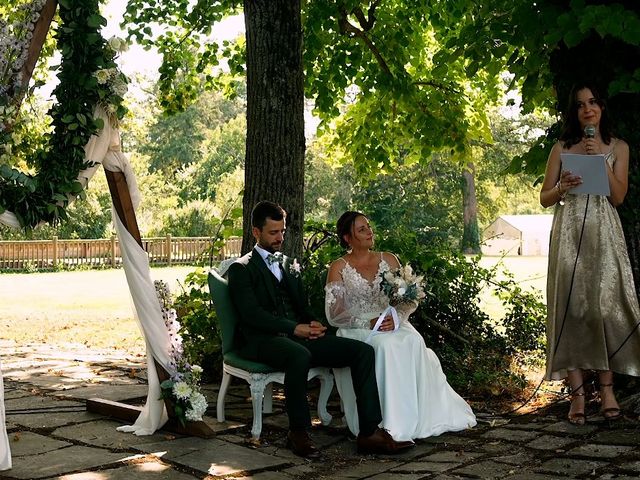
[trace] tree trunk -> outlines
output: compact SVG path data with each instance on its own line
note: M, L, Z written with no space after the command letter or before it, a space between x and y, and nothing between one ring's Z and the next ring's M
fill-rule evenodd
M466 169L463 172L463 186L462 190L463 206L463 216L464 228L461 249L464 254L477 254L481 252L477 214L478 207L475 189L475 167L473 162L469 162Z
M244 9L246 30L247 82L247 132L245 166L245 181L243 201L243 223L244 231L242 253L249 251L254 243L251 235L250 214L255 203L262 200L269 200L280 204L287 212L287 232L284 251L290 255L301 256L303 235L304 163L305 140L304 133L304 100L303 81L301 7L300 0L244 0Z

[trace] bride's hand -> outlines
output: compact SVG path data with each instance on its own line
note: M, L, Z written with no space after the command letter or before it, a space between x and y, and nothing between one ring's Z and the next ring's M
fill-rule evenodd
M395 326L393 318L389 313L384 319L380 325L378 331L382 332L391 331L393 330ZM373 329L378 319L377 317L372 319L370 323L371 325L371 329Z

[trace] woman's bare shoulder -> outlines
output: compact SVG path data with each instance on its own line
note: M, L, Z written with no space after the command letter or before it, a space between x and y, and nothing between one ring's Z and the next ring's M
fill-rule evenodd
M330 264L328 272L327 281L335 281L340 279L341 272L347 264L346 260L342 257L335 260Z
M393 268L396 268L400 266L400 263L396 255L390 252L381 252L382 257L389 266Z
M613 137L612 142L614 142L614 149L616 153L628 153L629 151L629 146L625 140L618 138L614 138Z

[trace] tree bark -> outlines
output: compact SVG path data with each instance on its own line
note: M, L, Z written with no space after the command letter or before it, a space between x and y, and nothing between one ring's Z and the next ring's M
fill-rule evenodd
M475 166L473 162L469 162L466 169L463 172L463 186L462 190L463 204L463 219L464 225L461 249L464 254L477 254L481 252L477 214L478 207L475 189Z
M244 231L242 252L246 253L252 248L254 241L251 234L250 215L252 208L258 201L269 200L280 204L287 212L287 232L284 250L289 255L300 256L302 249L304 210L304 92L303 87L301 5L299 0L244 0L244 8L246 32L247 80L247 131L245 165L245 184L243 200L243 223Z

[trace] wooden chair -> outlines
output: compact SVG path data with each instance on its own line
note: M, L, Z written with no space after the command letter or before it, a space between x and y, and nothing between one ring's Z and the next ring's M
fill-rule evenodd
M223 361L223 376L217 399L217 422L225 422L225 397L232 375L248 382L250 387L253 409L253 423L251 431L252 436L255 440L259 439L262 428L262 413L272 413L272 386L273 382L284 384L284 372L278 371L262 363L251 361L241 357L236 350L235 337L237 322L237 313L231 301L228 291L228 282L216 270L210 270L208 277L210 291L217 314L222 339ZM333 376L328 368L316 367L309 370L308 379L318 377L321 385L319 394L317 412L323 425L329 425L332 417L327 411L327 403L334 384Z

